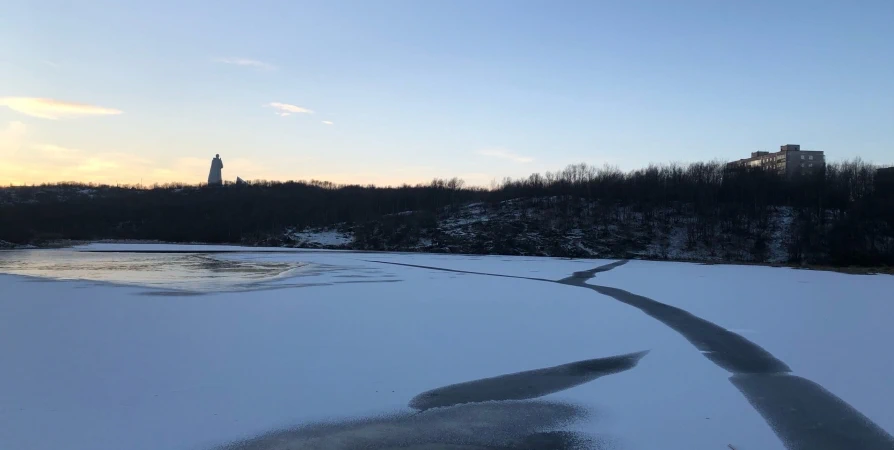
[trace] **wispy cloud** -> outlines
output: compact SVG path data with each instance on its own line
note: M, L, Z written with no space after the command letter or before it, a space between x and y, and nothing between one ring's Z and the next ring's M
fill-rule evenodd
M81 150L69 148L51 144L38 144L34 145L34 149L42 153L43 156L58 159L63 159L78 158L82 154Z
M157 167L157 163L138 154L90 149L81 149L52 144L22 142L18 148L11 151L4 151L4 144L0 138L0 158L3 162L0 166L0 185L30 183L69 181L85 181L102 183L131 182L136 183L149 174L152 168ZM202 171L207 173L207 167Z
M518 163L531 163L535 158L519 155L508 150L499 148L491 148L489 149L483 149L478 152L479 155L496 158L509 160Z
M323 119L322 124L329 125L334 125L334 122L326 120L324 120Z
M27 125L19 121L12 121L3 126L0 126L0 157L4 161L0 166L11 165L12 161L9 159L14 156L22 149L29 131Z
M1 131L0 129L0 134L7 136L22 136L28 132L28 127L25 123L18 121L10 121Z
M120 110L87 104L68 102L59 100L44 98L18 97L5 97L0 99L0 104L20 113L35 117L53 120L63 118L68 118L84 116L113 115L122 114Z
M277 114L281 116L288 116L294 113L308 114L312 114L314 112L312 110L294 105L285 103L272 102L265 106L271 107L277 110Z
M214 58L212 61L219 63L242 66L258 68L259 69L272 70L276 68L274 65L264 62L256 60L244 58L232 57L228 57L224 58Z

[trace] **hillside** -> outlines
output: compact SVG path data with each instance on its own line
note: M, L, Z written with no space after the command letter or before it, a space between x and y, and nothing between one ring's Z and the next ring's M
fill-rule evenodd
M324 182L253 182L242 185L217 187L174 185L143 188L67 184L0 188L0 240L19 245L51 245L63 241L122 240L343 248L366 250L488 254L778 263L784 262L834 266L894 266L894 186L874 166L858 161L827 165L824 172L793 180L760 170L728 171L721 162L655 166L625 173L611 167L595 168L582 164L503 183L490 189L465 187L461 179L435 180L425 185L389 187L341 185Z
M764 222L745 223L726 231L720 225L706 229L691 211L664 208L646 213L631 207L601 207L599 203L552 197L510 200L492 204L478 202L454 208L445 208L435 216L410 211L392 215L357 226L342 224L337 226L286 230L282 237L273 238L262 243L296 247L445 253L490 254L565 257L636 258L717 262L721 261L783 263L791 259L789 249L793 243L793 210L786 207L775 208Z

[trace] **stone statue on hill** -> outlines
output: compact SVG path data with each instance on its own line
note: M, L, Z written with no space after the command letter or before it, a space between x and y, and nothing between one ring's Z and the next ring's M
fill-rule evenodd
M223 165L222 160L218 153L212 160L209 174L208 179L208 185L222 185L222 173Z

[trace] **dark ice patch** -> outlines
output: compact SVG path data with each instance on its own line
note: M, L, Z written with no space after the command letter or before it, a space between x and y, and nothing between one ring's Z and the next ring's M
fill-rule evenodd
M734 375L730 380L742 393L773 429L789 450L889 450L894 449L894 437L844 401L814 382L797 376L785 374L770 375L760 374Z
M565 425L586 417L586 410L570 404L538 401L514 402L510 401L459 405L447 408L441 408L415 413L403 413L380 417L357 419L307 425L288 430L276 431L251 439L235 442L225 446L219 450L382 450L388 449L421 450L524 450L544 449L559 450L608 449L599 444L600 440L575 433L554 431Z
M468 403L509 400L522 400L540 397L586 383L603 376L627 370L634 367L647 352L640 352L611 357L587 360L546 368L532 370L455 384L435 389L419 394L410 401L409 406L416 409L423 410Z

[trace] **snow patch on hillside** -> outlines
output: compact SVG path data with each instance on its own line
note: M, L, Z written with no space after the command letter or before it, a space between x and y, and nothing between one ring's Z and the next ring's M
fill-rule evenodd
M790 207L779 207L771 218L771 227L770 254L768 261L772 263L783 263L789 261L789 256L787 247L788 241L793 232L792 226L795 216L794 210Z
M707 226L685 208L664 208L642 212L631 206L604 205L583 200L549 197L545 198L510 200L494 204L477 203L443 208L429 224L420 220L418 215L402 212L362 229L340 224L330 227L286 232L287 246L319 248L353 248L366 250L417 251L445 253L502 254L538 256L622 258L715 262L735 261L741 262L783 263L789 260L788 249L795 215L791 208L775 208L763 222L755 220L745 223L737 223L734 230L725 229L719 222Z
M347 232L343 232L332 229L321 228L316 230L294 231L288 234L293 239L301 246L343 247L348 245L355 241L353 233Z

